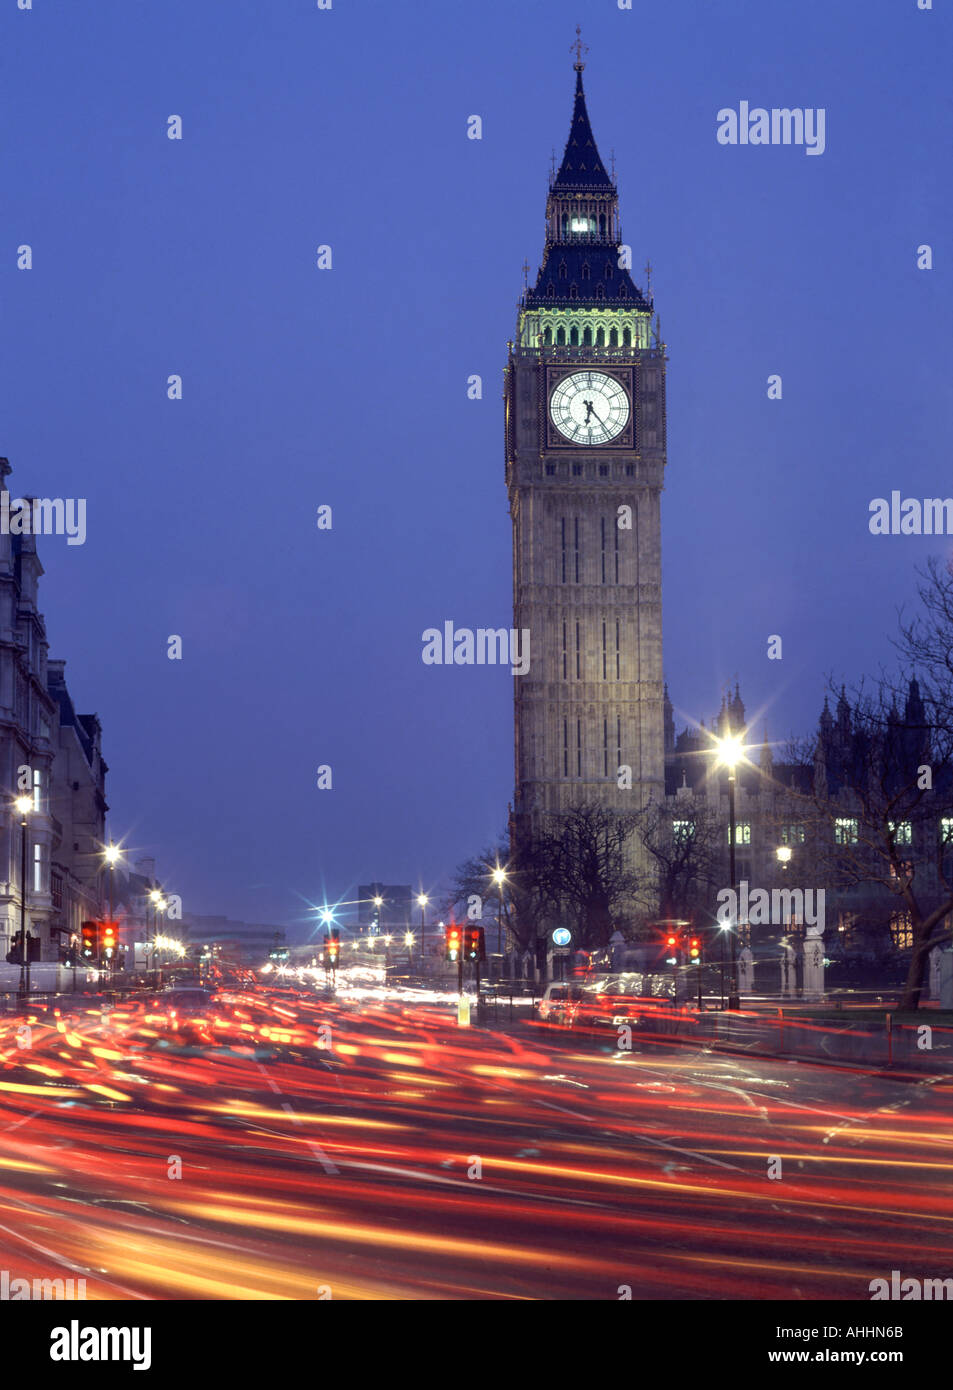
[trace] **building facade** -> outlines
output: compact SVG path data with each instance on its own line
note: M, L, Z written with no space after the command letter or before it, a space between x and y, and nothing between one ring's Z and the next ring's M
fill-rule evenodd
M82 920L101 914L100 856L106 809L104 786L106 767L101 754L99 720L94 716L76 716L65 682L64 663L50 660L44 619L38 604L39 580L43 573L33 534L0 533L0 786L4 803L0 811L0 959L6 959L23 922L35 956L46 961L64 959ZM7 458L0 459L0 489L7 489L11 468ZM25 816L14 807L14 800L27 796L33 804Z
M624 812L638 811L664 793L660 501L666 457L665 353L650 297L631 279L631 252L622 239L616 186L599 157L588 116L582 76L584 66L577 50L575 95L571 128L560 169L550 180L543 259L535 281L522 295L505 373L505 463L513 539L514 627L530 633L531 653L529 672L515 678L515 792L510 829L515 844L535 833L546 818L585 802Z

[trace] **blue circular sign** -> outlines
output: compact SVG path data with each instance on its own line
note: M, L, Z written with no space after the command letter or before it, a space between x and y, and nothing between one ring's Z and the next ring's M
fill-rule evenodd
M556 928L552 933L552 939L555 945L560 946L565 946L570 944L571 940L571 934L570 930L564 927Z

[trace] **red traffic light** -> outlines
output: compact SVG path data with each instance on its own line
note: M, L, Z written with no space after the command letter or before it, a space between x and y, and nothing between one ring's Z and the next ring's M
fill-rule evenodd
M485 942L484 929L480 926L466 927L465 934L464 952L466 960L473 961L480 961L485 960Z

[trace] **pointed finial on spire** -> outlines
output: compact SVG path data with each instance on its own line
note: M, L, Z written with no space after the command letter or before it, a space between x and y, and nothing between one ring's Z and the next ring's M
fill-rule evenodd
M652 269L650 261L647 259L645 268L646 280L646 296L649 301L651 301L651 279Z
M575 52L576 56L576 60L574 64L574 70L578 72L582 72L585 66L582 57L583 52L588 53L589 49L581 40L581 27L577 24L576 29L577 39L571 46L571 51Z
M529 263L525 258L522 267L524 289L528 288L528 276L531 268Z

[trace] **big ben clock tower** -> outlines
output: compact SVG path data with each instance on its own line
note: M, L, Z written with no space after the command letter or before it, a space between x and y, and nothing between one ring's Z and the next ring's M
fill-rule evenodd
M628 813L664 796L660 501L666 455L664 346L652 324L653 304L629 276L630 250L622 243L615 183L605 169L593 138L583 88L582 45L576 44L574 115L561 166L550 182L545 245L536 283L524 292L504 377L506 476L513 530L515 628L530 631L530 670L515 680L515 796L511 829L516 844L549 816L584 802Z

